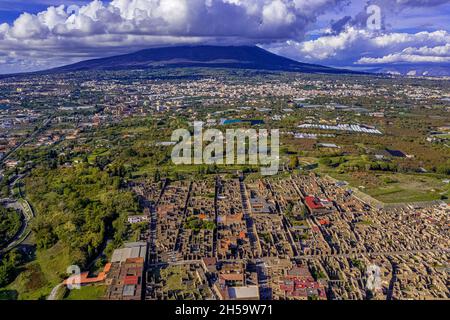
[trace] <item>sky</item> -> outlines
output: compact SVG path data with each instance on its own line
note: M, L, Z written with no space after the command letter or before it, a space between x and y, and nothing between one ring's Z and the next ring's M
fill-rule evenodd
M275 53L303 62L346 68L360 69L401 64L410 65L426 64L436 66L450 66L450 0L204 0L114 0L110 1L88 0L0 0L0 73L11 73L41 70L89 59L131 52L145 48L184 44L247 45L257 45Z

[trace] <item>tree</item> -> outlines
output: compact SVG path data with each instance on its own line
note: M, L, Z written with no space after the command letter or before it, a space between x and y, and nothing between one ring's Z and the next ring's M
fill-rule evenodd
M0 287L6 286L8 284L13 281L17 273L17 269L22 262L23 264L23 259L21 253L16 248L1 258L0 261Z
M0 207L0 247L5 246L19 231L22 224L20 215L14 209L8 208Z
M290 159L289 166L291 169L295 169L299 167L299 161L298 156L294 155L296 156L291 156Z

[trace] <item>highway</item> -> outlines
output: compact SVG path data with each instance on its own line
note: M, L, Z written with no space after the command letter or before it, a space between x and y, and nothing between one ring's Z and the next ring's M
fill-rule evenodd
M29 227L29 223L34 217L34 213L28 201L21 197L20 200L17 200L9 198L4 199L0 199L0 203L4 204L6 207L10 207L20 211L23 217L23 223L19 232L11 241L6 248L0 250L0 254L9 251L15 247L19 245L27 238L31 231ZM12 190L19 179L23 177L18 177L20 178L15 179L13 183L10 184L10 189Z
M20 194L20 201L14 199L8 198L4 199L0 199L0 202L6 203L10 206L15 208L21 212L24 218L23 220L23 224L20 231L14 238L6 248L0 250L0 254L8 251L20 244L26 239L31 232L29 228L29 223L35 216L31 206L27 200L22 197L22 194ZM34 131L29 135L20 143L8 152L4 157L0 159L0 166L16 151L36 136L40 132L47 127L54 115L51 115L43 122L41 126ZM15 185L26 175L22 174L17 176L13 182L9 183L9 186L11 193L15 186Z

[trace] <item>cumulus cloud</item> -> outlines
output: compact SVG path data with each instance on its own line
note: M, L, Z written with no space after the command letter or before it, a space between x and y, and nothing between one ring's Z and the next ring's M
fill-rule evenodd
M301 42L289 41L275 45L271 45L271 50L281 54L302 60L318 62L316 61L321 61L326 64L341 65L348 65L350 60L358 64L376 64L400 62L448 62L450 58L450 33L444 30L440 30L432 32L419 32L411 34L405 33L398 33L382 34L364 29L359 29L352 27L347 27L344 31L335 35L326 35L313 40Z
M401 62L420 63L443 63L450 62L450 44L447 44L443 46L430 47L424 46L419 48L413 47L409 47L404 49L400 52L395 53L386 55L382 57L363 57L356 62L359 64L378 64L397 63Z
M284 38L302 34L307 24L314 21L317 15L341 0L321 0L317 1L303 0L145 0L114 0L109 3L104 3L98 0L94 0L88 4L79 8L72 6L70 13L64 5L57 7L50 7L45 11L34 15L27 13L22 14L14 23L7 35L12 39L22 39L40 37L48 37L66 35L71 33L88 35L99 34L133 34L187 36L208 36L233 35L248 39L265 39L268 34L272 37Z
M156 0L114 0L107 2L93 0L82 6L52 6L37 14L23 13L12 24L0 24L0 51L10 51L27 60L30 52L42 52L41 59L51 61L54 57L53 64L62 64L54 61L65 51L69 59L62 59L66 63L89 56L94 57L103 56L107 53L101 51L106 47L110 48L109 53L160 45L183 43L266 43L281 39L302 39L307 26L315 21L317 16L344 0ZM69 55L68 50L73 50Z
M402 62L421 63L441 63L450 62L450 56L446 57L434 56L426 56L410 54L400 53L394 53L378 58L363 57L356 63L361 64L385 64Z
M394 1L399 5L408 6L415 6L419 7L426 6L435 6L447 3L450 1L448 0L398 0Z
M397 56L386 58L391 55L447 58L446 48L438 49L449 43L447 31L415 33L387 33L383 31L374 33L364 29L367 14L363 4L361 12L353 17L348 15L332 23L327 33L314 40L304 41L304 36L322 14L330 10L339 11L346 7L351 0L114 0L108 1L92 0L81 6L51 6L38 14L23 13L13 22L0 24L0 57L2 61L0 72L28 71L65 64L89 58L117 54L154 46L192 43L223 44L258 44L277 52L301 60L337 65L352 61L356 63L376 63L377 59L401 59ZM397 10L408 7L437 6L447 2L442 0L371 0L367 4L375 3Z

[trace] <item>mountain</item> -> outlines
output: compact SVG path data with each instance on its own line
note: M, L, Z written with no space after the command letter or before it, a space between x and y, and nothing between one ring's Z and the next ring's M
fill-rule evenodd
M46 73L59 73L80 71L140 69L170 67L193 67L226 68L251 69L281 71L290 71L306 73L356 74L361 72L332 68L319 65L303 63L292 60L269 52L256 46L213 46L201 45L199 46L183 46L167 47L147 49L132 53L104 58L89 60L44 71Z

